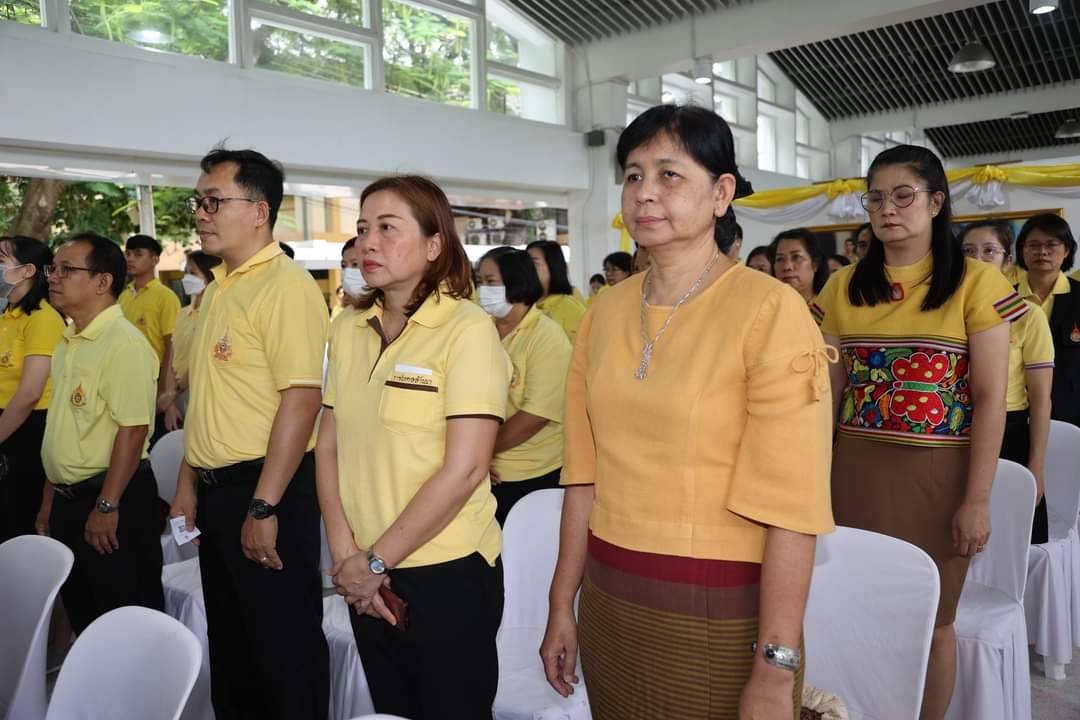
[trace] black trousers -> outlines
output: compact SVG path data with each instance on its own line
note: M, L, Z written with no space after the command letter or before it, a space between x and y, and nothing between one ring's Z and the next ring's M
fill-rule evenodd
M42 493L46 479L41 458L41 451L47 410L34 410L22 424L0 447L0 543L17 536L35 533L35 520L41 504Z
M1028 468L1030 457L1030 441L1029 412L1025 410L1007 412L1006 423L1000 457L1023 465ZM1031 544L1040 544L1048 542L1048 518L1045 494L1035 508L1031 539Z
M92 622L104 613L121 606L138 605L164 612L164 596L162 586L162 552L159 525L157 487L148 461L142 461L119 500L117 534L119 549L110 554L101 554L85 541L84 532L88 516L94 512L101 485L95 482L82 486L76 497L68 499L57 493L54 498L50 519L50 534L71 549L74 555L74 565L67 580L61 589L61 597L76 633L80 633Z
M498 661L495 640L503 610L503 573L500 559L492 568L478 552L466 557L437 565L390 571L391 588L408 603L409 627L403 631L382 620L350 611L351 622L376 712L396 715L413 720L490 720L498 683Z
M201 531L199 557L208 628L212 702L217 720L240 718L294 720L326 720L329 706L329 650L322 628L322 591L319 573L320 549L320 513L316 494L313 453L306 454L277 507L278 528L276 549L284 567L280 571L266 568L244 557L241 545L241 529L258 481L260 466L236 472L226 484L211 486L199 482L197 524Z
M492 490L497 502L496 519L500 526L504 526L507 517L514 504L533 491L560 487L561 468L558 468L540 477L520 481L502 482L493 486Z

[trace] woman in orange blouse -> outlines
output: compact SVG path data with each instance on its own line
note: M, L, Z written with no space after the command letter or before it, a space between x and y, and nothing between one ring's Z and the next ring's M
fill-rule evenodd
M801 647L803 613L813 565L815 535L833 530L829 498L830 413L826 347L802 299L790 287L724 256L735 220L730 201L753 191L737 170L731 131L721 117L701 108L663 105L641 114L621 136L616 154L624 173L621 211L634 240L651 254L651 267L598 296L581 325L567 381L565 417L564 500L559 561L551 587L549 621L541 652L549 683L564 696L573 692L579 646L594 719L755 717L775 720L797 718L802 676ZM574 600L580 586L580 617L575 619ZM788 451L781 456L774 451L779 437Z

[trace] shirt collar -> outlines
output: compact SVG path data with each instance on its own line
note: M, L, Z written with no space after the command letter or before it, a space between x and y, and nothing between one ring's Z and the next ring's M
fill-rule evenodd
M890 282L897 283L915 283L920 282L928 278L932 272L933 268L933 254L929 252L921 259L911 265L901 266L886 265L885 267L887 276Z
M259 251L240 266L235 269L231 272L226 271L224 263L220 263L215 267L211 271L215 280L221 283L227 278L243 274L250 270L254 267L263 264L272 260L283 253L280 246L277 242L272 242Z
M79 338L91 341L98 339L111 324L123 317L122 308L117 304L113 304L95 317L81 332L77 332L74 324L68 325L64 331L64 337L68 340Z
M422 304L408 319L409 323L414 323L430 328L434 328L444 324L452 314L457 304L461 301L449 295L446 287L441 292L429 294ZM371 308L359 314L357 318L357 325L369 324L369 320L377 318L381 320L383 309L380 303L376 302Z
M1060 271L1054 285L1051 290L1051 295L1066 294L1070 293L1071 289L1067 276ZM1037 297L1035 292L1030 287L1029 277L1026 273L1020 280L1018 284L1018 294L1023 298Z
M135 282L133 281L127 286L133 296L146 291L152 287L156 283L161 285L159 278L153 277L141 290L137 290L135 286Z

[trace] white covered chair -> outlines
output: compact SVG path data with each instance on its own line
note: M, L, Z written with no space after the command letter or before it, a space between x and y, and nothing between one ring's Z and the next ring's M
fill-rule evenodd
M496 720L587 720L591 718L584 681L569 698L563 698L551 688L545 677L538 651L546 628L548 608L547 598L558 554L563 489L546 489L530 493L515 504L505 523L502 558L504 571L505 602L502 621L497 638L500 676L498 690L493 709Z
M991 537L984 550L972 559L961 596L955 623L958 652L957 678L953 698L946 717L950 720L1029 720L1031 716L1031 693L1026 624L1023 606L1031 528L1036 490L1034 477L1026 467L1007 460L999 460L991 494Z
M361 659L358 653L348 614L349 610L342 597L335 594L323 600L323 628L330 651L331 693L331 711L330 716L332 720L347 720L355 716L373 712L374 708ZM380 718L393 716L383 715L372 715L364 717Z
M161 437L151 450L149 458L158 489L159 497L167 503L171 504L175 497L179 470L183 457L183 430L175 430ZM192 542L179 547L174 540L168 526L161 538L163 557L163 564L168 565L197 557L197 546Z
M927 663L940 591L938 571L933 561L922 549L898 539L859 529L840 527L834 533L819 537L804 624L806 651L806 684L837 694L846 703L850 719L917 720L920 711Z
M1078 512L1080 508L1080 428L1060 421L1051 421L1047 454L1045 488L1049 520L1049 542L1030 547L1028 562L1028 574L1024 600L1028 636L1036 654L1042 657L1046 677L1060 679L1065 677L1064 666L1072 662L1074 641L1079 630L1080 615L1074 615L1072 609L1073 594L1079 579L1074 576Z
M96 619L77 639L61 668L45 720L96 720L103 717L112 720L178 720L198 674L201 654L198 641L188 629L165 614L139 606L128 606L113 610Z
M205 607L202 591L198 557L166 565L163 569L163 584L166 612L190 630L199 642L201 649L201 661L199 673L182 715L182 720L214 720L210 694L210 675Z
M0 645L0 716L7 720L39 720L45 716L47 704L46 687L46 664L48 627L56 595L72 568L74 555L65 545L51 538L25 534L0 544L0 612L5 624L4 637Z

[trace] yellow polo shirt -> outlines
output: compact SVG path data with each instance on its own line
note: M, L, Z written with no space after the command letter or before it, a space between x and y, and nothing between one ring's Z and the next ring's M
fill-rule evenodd
M74 484L106 471L109 465L116 435L120 427L149 426L141 457L145 459L155 415L156 387L159 363L146 339L124 317L120 305L113 305L99 314L79 333L72 324L64 330L63 340L56 348L51 367L51 379L56 400L49 405L41 453L47 477L54 484Z
M328 314L323 297L313 277L304 268L284 255L277 243L269 244L229 274L222 263L213 269L214 279L204 292L192 344L189 371L190 402L185 422L185 456L191 467L213 469L265 457L273 423L280 403L280 391L293 387L321 387ZM308 444L309 451L314 445L314 434Z
M502 420L505 416L511 367L489 316L471 301L453 299L443 291L437 299L433 293L409 319L399 337L384 347L381 325L382 307L340 315L329 342L329 362L324 404L333 409L336 423L339 486L343 507L358 546L369 549L390 526L421 487L443 466L448 418L464 416L489 416ZM481 482L454 518L435 537L402 561L398 567L428 566L479 553L492 565L501 551L501 534L494 516L496 505L488 480Z
M9 306L0 317L0 408L6 408L20 386L25 356L52 356L64 333L65 325L61 316L47 301L41 300L37 310L28 315L20 308ZM42 395L35 406L37 410L48 408L52 387L51 380L47 380Z
M1059 272L1058 277L1048 296L1043 300L1031 289L1027 275L1020 280L1017 291L1021 298L1041 307L1045 315L1048 319L1052 317L1055 296L1059 294L1068 294L1071 290L1068 279L1063 272Z
M1025 301L1029 311L1010 325L1010 340L1007 401L1007 411L1026 410L1029 406L1029 399L1027 387L1026 371L1042 368L1054 368L1055 353L1052 336L1046 315L1038 305L1029 301Z
M1009 283L1015 287L1024 279L1027 277L1027 271L1013 263L1008 266L1003 272Z
M575 341L576 335L586 310L585 305L575 297L569 295L555 294L546 297L537 303L536 307L562 327L572 346Z
M134 283L129 284L120 295L119 302L125 316L146 337L159 359L159 364L164 359L165 338L173 334L180 307L179 297L155 277L144 287L136 292Z
M504 483L537 478L561 467L563 450L562 429L566 377L573 348L562 329L533 306L514 330L501 340L512 364L512 374L506 411L507 420L520 410L545 419L549 422L528 440L495 456L492 464Z
M173 333L173 340L172 344L173 358L171 367L176 378L181 379L188 372L190 365L190 354L199 312L191 302L181 309L177 317Z

